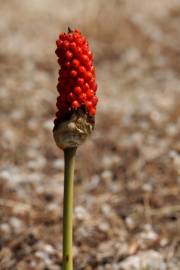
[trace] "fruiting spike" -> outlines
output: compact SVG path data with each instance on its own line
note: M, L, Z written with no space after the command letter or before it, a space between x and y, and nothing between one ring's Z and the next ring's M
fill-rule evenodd
M58 62L60 66L59 78L58 79L59 83L57 87L60 97L63 96L63 98L58 98L57 103L58 113L56 114L55 125L71 118L73 112L79 110L83 110L85 114L89 117L94 118L95 114L97 101L96 92L97 85L96 84L96 80L95 69L93 65L92 58L92 52L91 52L87 41L83 35L81 34L79 30L72 30L68 26L68 33L61 33L57 41L56 42L57 48L55 52L58 57ZM87 103L86 97L91 103ZM93 104L90 107L89 104Z

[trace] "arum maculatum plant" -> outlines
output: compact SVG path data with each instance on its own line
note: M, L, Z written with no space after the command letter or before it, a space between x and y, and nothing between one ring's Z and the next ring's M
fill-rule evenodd
M60 66L57 88L58 92L58 96L56 105L58 109L54 123L53 135L57 146L64 151L64 158L65 162L64 171L64 198L63 221L63 270L73 270L73 260L72 247L73 243L72 230L73 220L72 216L73 210L73 183L76 151L78 146L82 144L94 129L95 121L96 107L98 100L96 94L97 86L96 81L95 68L93 65L93 56L86 39L79 30L72 31L69 27L68 29L68 33L61 33L57 41L56 42L57 48L55 52L58 57L58 62Z

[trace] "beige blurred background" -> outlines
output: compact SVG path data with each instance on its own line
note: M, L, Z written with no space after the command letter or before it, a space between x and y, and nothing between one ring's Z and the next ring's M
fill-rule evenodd
M180 250L179 228L180 212L179 188L180 176L180 88L180 0L154 0L150 1L134 0L127 1L119 0L113 1L97 0L86 1L80 0L33 0L29 1L17 0L0 0L0 7L0 185L0 270L55 270L62 269L62 233L63 167L63 154L55 145L52 135L53 121L55 112L56 90L58 67L55 52L55 42L60 32L66 31L67 27L79 28L87 38L93 51L97 73L99 103L96 121L96 128L92 136L78 151L76 165L74 215L74 259L75 269L122 270L178 270L180 266L179 262Z

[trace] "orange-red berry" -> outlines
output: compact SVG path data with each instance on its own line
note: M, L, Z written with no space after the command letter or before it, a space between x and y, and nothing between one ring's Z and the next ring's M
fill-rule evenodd
M68 61L64 63L64 65L67 69L70 68L71 64L70 61Z
M76 44L77 43L73 42L71 43L70 44L70 49L75 50L76 46Z
M75 59L73 59L72 62L72 66L76 68L77 68L81 65L80 64L79 60Z
M65 33L61 33L59 36L59 40L63 41L64 40L66 39L66 34Z
M67 97L67 101L72 102L75 98L75 96L73 92L70 92Z
M86 82L83 86L83 91L86 92L90 89L89 86L88 82L87 84Z
M74 38L73 39L73 34L69 33L68 35L68 39L71 43L72 42Z
M79 99L82 104L84 104L87 98L86 94L85 93L81 93L83 94L80 94Z
M86 94L88 99L92 98L94 94L94 91L90 89L86 92Z
M86 105L89 110L92 106L93 107L92 101L86 101Z
M66 39L63 43L64 50L65 48L67 50L69 48L70 44Z
M89 109L89 113L91 116L95 116L96 112L96 108L92 107Z
M92 77L92 73L88 71L86 71L84 75L85 78L88 82Z
M75 70L71 70L70 73L71 77L73 77L73 78L77 76L77 71Z
M66 58L67 60L71 60L73 58L73 54L69 49L66 53Z
M97 96L94 96L92 99L92 103L95 107L98 102L98 100Z
M82 75L86 72L86 70L84 66L80 66L79 69L79 74Z
M84 79L80 77L77 79L77 83L79 86L83 86L84 84Z
M89 60L88 56L85 54L84 53L81 57L81 61L85 64L87 64Z
M82 92L81 87L78 86L74 88L74 92L77 96L81 94Z
M75 109L77 109L80 105L78 101L76 100L75 99L72 103L72 107Z

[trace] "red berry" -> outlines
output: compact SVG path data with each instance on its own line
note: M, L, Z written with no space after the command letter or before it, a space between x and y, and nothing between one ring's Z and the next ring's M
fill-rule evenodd
M80 66L79 69L79 74L81 74L81 75L85 73L86 71L85 67L84 66Z
M56 42L57 47L60 48L62 46L63 42L62 41L58 39Z
M85 102L87 98L86 94L85 93L81 93L83 94L80 94L79 99L80 102Z
M84 79L80 77L80 78L77 79L77 83L80 87L81 86L84 84Z
M78 38L77 40L77 44L80 45L81 45L85 42L84 41L82 38Z
M63 43L64 50L65 48L67 50L69 48L70 44L66 39Z
M93 74L95 74L95 67L91 66L90 68L90 72Z
M72 42L74 38L72 33L69 33L68 38L69 42Z
M78 39L80 36L78 32L76 30L75 32L77 33L74 33L74 39L77 40L78 40Z
M92 101L87 101L86 104L87 108L89 108L93 106Z
M90 79L88 83L90 87L90 88L94 90L95 86L95 82L94 78L91 78L91 81Z
M84 75L86 80L89 81L92 77L92 73L88 71L86 71Z
M82 51L80 47L76 47L75 51L75 55L78 57L81 55Z
M85 36L84 38L81 34L81 38L82 44L86 43L86 41Z
M59 76L66 77L68 76L68 72L65 70L60 70L59 74L61 75Z
M80 105L78 101L76 100L75 99L72 103L72 107L75 109L77 109Z
M67 97L67 99L70 103L71 102L75 99L75 95L71 92L70 92Z
M75 70L71 70L70 73L71 77L75 78L77 75L77 71Z
M89 99L93 97L94 93L94 91L90 89L86 92L87 98L89 98Z
M58 47L55 51L55 53L58 57L61 56L61 51Z
M92 116L95 116L96 112L96 109L92 107L88 110L90 112L88 113Z
M89 49L88 48L88 44L89 43L85 42L82 47L83 53L88 56L87 53ZM89 57L88 58L89 60Z
M80 95L82 91L80 87L78 86L74 88L74 92L76 95Z
M95 95L92 99L92 103L95 107L98 101L97 95L96 97Z
M68 61L64 63L64 65L67 69L70 68L71 64L70 61Z
M70 44L70 48L73 50L77 49L76 48L76 44L77 43L73 42Z
M87 83L86 82L83 86L83 91L86 92L89 90L89 84Z
M73 31L79 34L81 34L80 30L78 28Z
M66 53L66 57L69 61L70 60L73 58L73 53L72 52L68 50Z
M85 54L84 53L81 57L81 61L85 64L87 64L89 60L88 56Z
M73 67L78 68L80 64L79 60L75 59L73 59L72 64Z
M92 53L90 49L87 53L90 59L92 59Z
M63 41L64 40L66 39L66 35L67 34L64 33L60 34L59 39Z
M97 90L97 84L94 82L92 86L93 91L96 92Z

